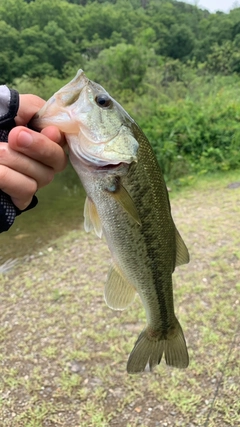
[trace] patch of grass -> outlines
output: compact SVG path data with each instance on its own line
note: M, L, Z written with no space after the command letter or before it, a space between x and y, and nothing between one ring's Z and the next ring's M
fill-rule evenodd
M66 394L70 397L73 392L73 391L80 388L82 381L82 377L77 374L75 374L65 370L65 371L62 372L58 381L60 387L64 394Z
M52 410L51 406L45 402L42 402L39 404L35 402L32 402L32 405L28 409L24 411L20 414L16 416L16 420L19 424L18 423L19 426L30 427L42 427L47 420L50 421L53 419L51 412Z

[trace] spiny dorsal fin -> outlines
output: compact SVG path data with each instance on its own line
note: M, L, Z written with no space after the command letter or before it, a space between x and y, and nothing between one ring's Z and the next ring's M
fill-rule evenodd
M102 238L102 225L100 220L98 214L96 207L92 200L88 197L86 197L84 208L84 225L85 231L89 232L94 229L94 230L98 237Z
M176 259L175 266L179 266L183 264L187 264L188 263L190 259L188 250L183 240L175 226L176 244Z
M109 270L107 280L105 285L104 294L107 305L111 308L117 310L124 310L127 306L131 304L134 299L136 292L134 288L123 276L120 270L116 265L112 265Z
M109 189L105 189L124 209L140 226L141 224L141 220L138 213L137 209L131 197L128 192L123 186L120 182L119 182L113 192Z

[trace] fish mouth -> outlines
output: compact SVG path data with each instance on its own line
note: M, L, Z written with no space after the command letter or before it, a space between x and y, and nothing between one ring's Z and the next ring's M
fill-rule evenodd
M93 167L95 166L90 167L91 170L95 173L115 175L125 175L129 169L131 164L131 163L120 162L117 164L107 164L103 166Z
M104 171L114 170L118 169L124 165L125 167L127 164L128 163L121 162L117 164L109 164L95 168L97 171L101 171L106 172Z

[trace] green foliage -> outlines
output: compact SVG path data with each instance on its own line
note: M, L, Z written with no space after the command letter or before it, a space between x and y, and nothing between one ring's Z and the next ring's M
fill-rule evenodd
M173 0L125 0L108 1L100 0L17 0L0 0L0 12L2 19L0 23L0 32L1 52L5 58L1 60L0 68L6 70L0 77L10 82L16 77L20 77L24 74L30 76L42 77L49 74L54 76L63 77L74 67L96 59L107 49L111 49L120 44L126 44L135 47L143 47L147 50L153 50L159 59L162 56L183 61L193 60L197 63L205 63L208 70L215 73L223 72L228 74L233 72L240 73L239 63L240 9L236 8L228 15L223 13L213 14L186 3ZM124 57L121 67L127 67L126 61ZM140 81L143 66L139 66ZM8 66L9 57L13 67ZM138 68L135 68L135 77L138 73ZM117 54L117 63L119 58Z
M206 69L216 74L220 73L225 75L229 75L233 73L233 72L240 73L240 55L239 51L240 39L240 34L238 34L233 42L229 41L224 42L223 45L213 44L211 53L207 57L207 61L205 65Z
M20 77L24 74L41 77L48 74L60 76L65 76L68 70L84 62L82 55L88 60L92 61L103 51L119 44L128 44L144 47L149 50L154 50L156 54L180 60L193 59L203 62L209 62L209 68L214 69L214 58L210 55L215 55L217 48L228 42L233 43L237 55L240 16L239 9L233 10L229 15L223 14L212 14L185 3L172 0L165 0L160 2L156 0L126 0L106 1L78 0L74 1L58 0L40 0L30 1L0 0L1 24L1 40L2 52L6 58L14 58L11 71L6 64L4 76L8 76L7 80L11 82L14 77ZM235 56L228 66L230 71L239 72ZM46 67L47 62L51 67Z
M147 53L143 48L127 44L122 43L108 49L103 49L96 60L89 61L85 68L86 72L93 80L97 81L103 85L108 85L108 90L121 91L127 89L134 91L139 87L145 74L147 67Z
M240 33L240 8L233 9L229 14L219 13L213 14L187 3L171 0L26 0L0 0L0 42L1 46L0 61L0 83L8 83L18 88L20 92L31 92L47 98L74 76L78 68L83 68L88 76L102 85L118 100L123 104L148 135L166 177L174 180L189 173L238 168L240 164L239 153L239 131Z
M171 34L167 37L169 38L167 51L166 54L169 57L176 59L183 59L190 55L193 50L194 46L194 36L191 30L186 24L178 25L180 24L175 24L171 26Z
M133 101L125 104L126 108L138 122L150 140L162 169L167 179L177 179L182 176L194 173L204 173L222 170L236 169L240 167L240 105L238 101L240 94L238 78L214 77L209 81L204 77L196 77L194 70L189 74L189 67L180 67L177 61L175 70L172 63L159 67L158 73L150 73L146 76L148 91L140 95L136 95ZM159 91L154 93L154 86L152 79L156 82ZM166 77L166 68L171 71L171 67L176 72L168 73L168 81Z

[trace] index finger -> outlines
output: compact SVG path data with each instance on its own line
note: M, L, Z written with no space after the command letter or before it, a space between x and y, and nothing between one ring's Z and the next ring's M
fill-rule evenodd
M12 129L9 134L8 141L10 148L25 155L26 156L39 162L46 166L51 167L56 173L64 169L67 163L67 158L65 153L63 149L59 144L54 141L50 139L42 133L36 132L24 127L19 126Z
M46 102L41 98L35 95L29 94L21 94L19 97L19 107L17 115L15 118L15 122L17 126L20 125L25 125L30 121L34 114L38 112Z

